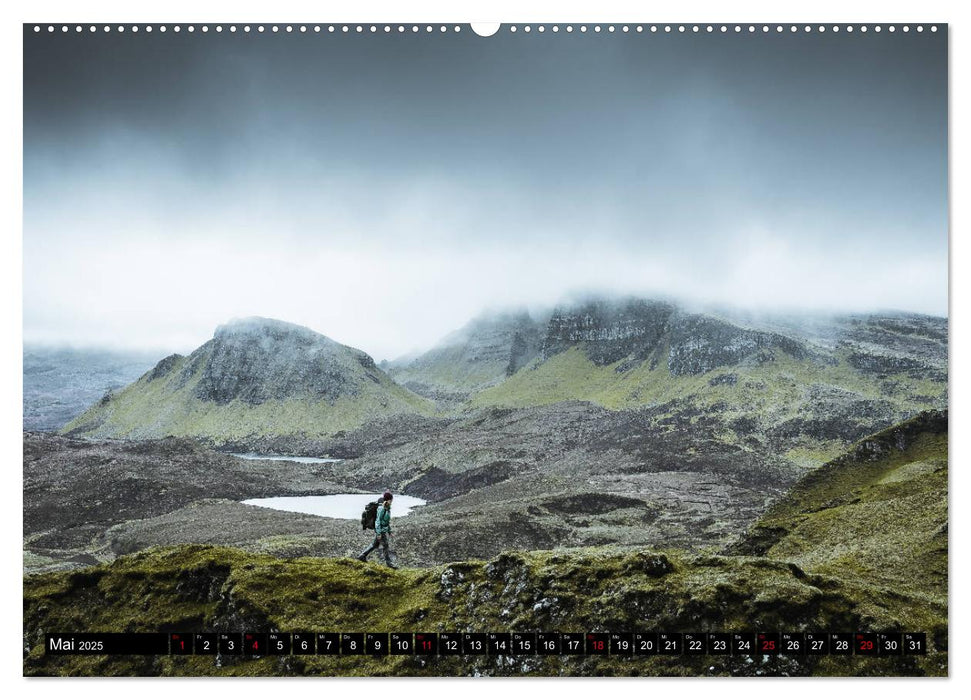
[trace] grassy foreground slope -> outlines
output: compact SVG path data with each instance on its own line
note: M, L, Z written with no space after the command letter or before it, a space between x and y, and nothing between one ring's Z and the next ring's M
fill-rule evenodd
M851 577L885 587L888 592L905 590L943 604L947 603L948 544L948 416L946 411L929 411L860 441L848 452L805 476L788 494L770 507L735 550L790 561L815 572Z
M185 546L149 550L83 571L38 575L25 580L24 672L29 675L561 675L946 675L946 653L935 651L924 657L874 658L848 657L584 657L268 657L257 659L197 657L44 657L42 632L78 630L121 631L530 631L883 630L924 630L928 620L927 601L902 593L889 602L876 598L863 582L810 574L793 565L759 557L735 557L647 551L623 554L600 551L506 553L488 562L472 561L430 568L394 571L349 559L281 559L224 548Z

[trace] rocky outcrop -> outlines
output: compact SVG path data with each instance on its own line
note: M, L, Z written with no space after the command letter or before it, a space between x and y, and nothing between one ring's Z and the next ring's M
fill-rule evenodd
M782 352L797 359L805 359L811 353L802 342L781 334L752 330L703 314L689 314L666 302L633 299L622 302L590 301L579 306L559 309L550 318L542 354L547 358L581 344L588 357L598 365L612 364L623 359L630 360L622 366L625 371L650 358L654 367L663 359L673 375L703 374L720 367L769 362Z
M613 300L596 299L557 308L544 324L525 313L484 317L471 323L442 342L439 346L419 357L393 364L390 372L395 379L418 393L441 400L468 398L471 393L498 384L535 360L545 361L578 345L596 365L603 366L626 360L618 369L624 372L650 359L652 368L663 361L674 375L690 375L708 372L717 367L770 361L782 353L801 359L811 354L802 342L781 334L751 330L702 314L688 314L670 302L639 299Z
M151 382L155 380L166 376L175 369L183 358L181 354L172 354L159 361L153 369L147 374L147 381Z
M678 316L670 326L670 348L667 360L668 368L674 375L686 375L707 373L718 367L752 364L762 364L773 360L782 353L799 360L806 359L810 353L803 343L780 334L750 330L701 314Z
M237 399L255 405L274 399L306 398L332 401L346 394L357 395L360 381L380 382L380 372L370 357L361 351L340 344L307 328L270 319L251 318L220 326L212 339L193 353L183 371L183 380L188 381L197 371L200 375L193 394L201 400L225 404Z
M851 366L863 372L867 372L882 378L894 373L906 373L910 376L920 377L932 373L937 380L944 380L946 376L943 372L934 370L925 363L911 357L895 355L877 352L867 352L848 346L852 350L848 356L847 361Z
M543 356L547 358L578 344L584 344L591 359L599 365L611 364L629 356L643 361L652 353L668 332L670 319L675 312L675 307L669 303L634 299L621 302L611 302L602 300L590 301L575 307L560 308L554 312L547 326L543 347Z

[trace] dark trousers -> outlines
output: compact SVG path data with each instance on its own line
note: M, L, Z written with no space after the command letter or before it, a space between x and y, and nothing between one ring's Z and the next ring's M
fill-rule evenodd
M384 533L376 535L372 544L359 555L359 559L365 561L372 552L381 546L386 565L390 567L395 567L394 559L396 559L395 553L392 549L392 545L390 533Z

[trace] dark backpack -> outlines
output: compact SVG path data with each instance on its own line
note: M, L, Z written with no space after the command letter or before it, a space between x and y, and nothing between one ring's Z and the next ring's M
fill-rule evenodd
M362 530L370 529L374 531L375 527L377 510L380 504L380 500L379 501L371 502L366 505L361 517Z

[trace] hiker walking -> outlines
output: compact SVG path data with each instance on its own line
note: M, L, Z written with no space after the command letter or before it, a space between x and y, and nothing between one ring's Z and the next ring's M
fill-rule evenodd
M362 516L362 525L365 530L373 527L375 534L372 544L359 555L358 559L366 562L369 555L380 546L387 566L394 569L398 568L394 561L396 557L392 548L390 518L391 505L393 496L387 489L379 502L368 504ZM373 511L373 521L370 515Z

